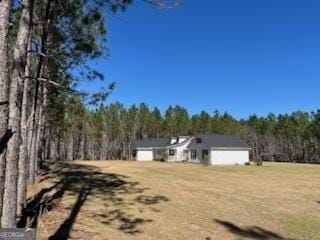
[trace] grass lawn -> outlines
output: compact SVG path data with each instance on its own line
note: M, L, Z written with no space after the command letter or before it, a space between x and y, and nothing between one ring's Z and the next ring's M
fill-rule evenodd
M42 175L36 188L30 189L29 194L33 198L29 201L25 219L21 221L20 226L38 226L40 239L111 239L139 239L143 240L178 239L184 240L247 239L320 239L320 166L296 164L266 164L262 167L252 166L208 167L192 164L150 162L145 163L122 161L88 161L50 166L50 172ZM39 221L36 220L38 209L44 212Z

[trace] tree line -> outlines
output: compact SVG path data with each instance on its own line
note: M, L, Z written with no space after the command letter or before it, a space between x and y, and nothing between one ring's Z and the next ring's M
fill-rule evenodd
M89 110L80 98L72 97L66 103L64 120L55 132L59 133L48 145L48 150L51 154L48 159L72 160L77 159L87 160L128 159L132 159L132 144L135 140L142 139L174 136L179 135L193 135L201 133L212 133L232 135L239 135L246 141L251 148L251 159L256 160L283 161L287 162L320 163L320 110L310 113L301 111L297 111L290 114L270 114L264 118L252 115L245 119L237 119L227 113L214 112L210 114L205 111L192 115L185 108L178 105L168 107L166 111L162 114L158 108L149 108L147 104L143 103L126 108L119 102Z

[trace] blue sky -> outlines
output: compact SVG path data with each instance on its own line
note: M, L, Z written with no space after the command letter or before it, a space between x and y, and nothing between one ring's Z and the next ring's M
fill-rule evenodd
M116 88L106 103L121 101L127 106L135 103L146 102L150 107L157 106L163 111L171 104L179 104L187 108L192 114L205 110L211 113L216 109L223 112L227 111L238 118L245 117L253 113L264 116L270 112L283 113L298 110L312 111L319 108L320 98L320 1L316 0L301 1L291 0L183 0L177 10L161 11L153 8L139 0L135 0L133 4L123 13L114 16L108 15L108 45L111 55L106 59L98 59L91 64L104 73L107 81L116 81ZM96 82L80 86L90 90L99 89L102 83Z

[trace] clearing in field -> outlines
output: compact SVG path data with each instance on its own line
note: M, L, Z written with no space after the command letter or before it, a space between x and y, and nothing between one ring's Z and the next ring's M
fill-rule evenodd
M268 164L261 167L254 166L208 167L199 165L152 162L148 163L117 161L87 161L68 164L51 165L50 170L43 174L39 180L38 189L32 189L25 217L20 223L20 226L37 226L40 239L142 239L196 239L208 240L224 239L320 239L320 166L293 164ZM43 213L39 219L39 212Z

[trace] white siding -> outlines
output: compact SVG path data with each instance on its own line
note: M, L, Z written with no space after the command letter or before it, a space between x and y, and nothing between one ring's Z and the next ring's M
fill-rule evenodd
M234 165L236 164L243 165L247 162L249 162L249 150L211 150L211 161L212 165Z
M176 150L176 154L174 156L170 156L169 153L169 148L168 151L168 161L186 161L188 158L188 154L184 152L186 151L184 150L190 150L187 148L190 143L192 139L189 140L184 143L184 144L176 146L177 147L170 147L170 149L174 149Z
M137 149L137 153L136 158L137 161L152 161L153 159L153 151L152 149L148 150L150 149L146 149L140 150L142 149Z
M172 156L169 155L169 149L168 152L168 161L181 161L186 160L186 156L183 154L185 153L183 153L186 148L186 146L181 146L177 147L169 148L172 149L176 150L176 154Z

